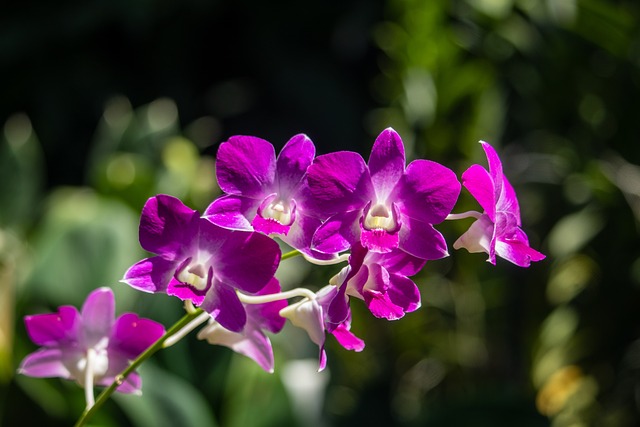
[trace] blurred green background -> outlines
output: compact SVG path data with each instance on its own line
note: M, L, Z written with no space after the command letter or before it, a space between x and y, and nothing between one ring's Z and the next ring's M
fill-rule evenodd
M640 426L640 3L629 0L356 0L328 2L184 0L49 2L43 0L3 4L0 13L0 280L0 424L70 426L84 408L83 390L68 381L16 376L19 360L37 348L26 337L22 316L53 311L61 304L81 305L88 293L100 285L114 288L118 314L131 309L169 326L182 315L179 301L163 295L139 294L118 281L128 266L145 255L137 242L138 213L147 198L158 193L172 194L201 210L217 195L214 154L218 143L235 134L251 134L270 140L278 149L294 134L304 132L315 141L319 154L344 148L366 154L379 131L391 125L402 135L410 158L428 158L450 166L459 176L471 163L486 163L477 140L487 140L497 148L520 199L524 226L533 246L549 257L525 270L501 260L493 267L481 255L452 250L451 257L429 263L415 279L422 291L423 308L394 323L373 318L359 301L353 302L353 331L367 342L363 353L348 353L328 337L329 368L324 374L315 374L317 349L292 325L273 338L277 372L269 376L246 358L188 337L143 365L143 397L115 396L91 423L103 426L348 426L359 425L428 426ZM299 260L289 260L278 271L284 286L322 287L340 267L310 268ZM469 220L440 225L450 245L470 224ZM479 208L464 190L455 212Z

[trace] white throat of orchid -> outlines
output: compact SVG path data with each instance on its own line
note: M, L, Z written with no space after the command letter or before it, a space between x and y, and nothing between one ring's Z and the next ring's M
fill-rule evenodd
M287 203L286 205L282 200L278 200L271 203L261 212L264 219L265 218L270 218L275 220L284 225L290 225L292 221L292 211Z
M177 278L180 282L187 284L199 291L203 291L207 289L209 282L209 272L207 267L202 263L197 261L195 262L190 262L178 273Z
M393 232L397 230L397 224L395 212L384 204L378 203L365 210L366 212L363 226L368 230L384 230L388 232Z

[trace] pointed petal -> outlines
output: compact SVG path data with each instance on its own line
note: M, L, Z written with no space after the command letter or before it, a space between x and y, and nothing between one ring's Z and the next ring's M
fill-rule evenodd
M505 176L503 180L502 194L501 194L496 206L496 210L507 212L515 217L516 219L517 226L521 226L520 214L520 210L519 205L515 191L510 183Z
M159 195L149 199L143 208L139 228L139 238L141 246L146 250L163 256L168 259L179 259L185 250L189 250L193 239L198 231L199 213L187 207L177 198L166 195Z
M84 345L88 347L92 347L99 341L109 336L113 324L115 320L115 302L114 295L111 289L106 287L101 287L90 293L83 305L81 313L83 328Z
M305 206L317 217L326 217L340 212L351 211L363 208L375 195L368 168L361 156L356 152L341 151L318 156L307 171L307 183L310 197L305 200Z
M496 204L497 202L493 180L485 168L476 164L470 167L463 173L462 178L463 184L480 205L492 221L495 221Z
M312 141L306 135L300 134L291 138L283 148L280 153L277 159L277 169L278 193L281 198L288 199L294 196L297 189L301 184L302 179L313 160L315 155L315 147Z
M276 168L275 150L271 143L259 138L250 136L235 136L221 144L216 156L216 174L220 188L226 193L254 198L260 198L265 194L273 193Z
M360 229L358 221L362 214L361 210L353 211L335 214L322 224L315 233L312 240L312 249L328 254L341 252L348 249L352 243L359 239Z
M138 290L149 293L166 292L169 283L173 277L176 269L179 265L179 261L170 261L158 256L140 260L127 270L122 281L132 287Z
M405 152L403 143L399 135L391 128L387 128L378 136L372 148L368 164L372 181L378 201L383 204L391 192L400 179L405 169Z
M29 376L41 378L56 377L70 379L71 375L69 371L65 366L63 362L63 355L61 349L41 349L26 356L18 369L18 373Z
M400 241L399 248L413 256L426 260L433 260L442 258L448 256L447 246L444 238L441 233L436 230L429 224L407 217L403 217L403 224L400 233Z
M353 334L344 324L337 325L339 326L331 332L334 336L341 346L348 350L352 350L358 352L362 351L364 349L365 345L364 341Z
M388 294L376 291L366 291L364 294L366 304L371 312L375 317L382 318L389 320L396 320L404 316L404 312L401 307L397 306L391 301Z
M483 141L480 141L481 145L485 152L488 162L490 175L494 183L495 195L496 202L498 200L503 190L503 171L502 164L498 155L494 148L489 144Z
M227 228L238 230L242 230L253 231L251 220L255 217L260 201L259 199L253 199L240 196L229 195L218 198L211 203L204 212L203 217L215 224Z
M201 308L211 314L212 317L225 328L233 332L240 332L246 324L247 318L247 314L234 289L230 286L216 280L213 285L202 304Z
M115 322L109 342L109 347L123 354L129 359L134 359L155 342L159 338L164 334L165 330L161 324L146 318L140 318L137 314L131 313L123 313Z
M424 160L415 160L407 166L405 173L390 197L399 207L404 216L408 216L426 223L435 224L442 222L451 211L457 200L461 186L455 174L449 169L435 162Z
M68 344L77 341L77 336L80 316L76 308L72 306L60 306L57 313L51 313L25 316L24 320L27 332L31 340L36 344L40 346L55 346Z

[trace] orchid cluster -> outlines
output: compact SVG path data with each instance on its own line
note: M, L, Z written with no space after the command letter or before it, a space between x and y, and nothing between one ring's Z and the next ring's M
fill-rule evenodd
M133 362L123 376L114 376L155 341L154 350L170 345L201 325L196 337L212 344L222 345L250 358L267 372L274 372L274 357L269 335L280 332L287 322L304 329L319 349L319 371L326 367L325 339L329 333L347 350L361 351L366 344L351 331L351 302L361 299L373 316L394 321L421 307L420 291L412 279L428 262L448 256L447 242L434 226L446 220L475 218L469 229L454 242L453 248L486 253L492 265L498 256L524 268L545 256L531 247L521 227L519 205L513 188L504 175L498 153L486 142L480 142L488 160L489 169L474 164L462 174L462 185L453 171L433 161L418 159L407 164L402 139L389 127L376 138L367 162L358 152L342 151L316 156L313 142L303 134L292 137L277 156L271 143L253 136L236 136L221 144L217 153L217 179L223 195L212 202L202 215L170 195L155 195L142 208L139 231L140 245L153 255L132 265L121 281L142 292L168 294L184 301L187 315L178 328L165 330L154 322L128 314L113 321L113 296L107 288L91 293L80 314L73 307L61 307L58 313L30 316L25 319L32 340L44 348L25 358L19 371L30 376L57 376L73 379L86 388L116 382L117 391L134 392L140 389L139 377L128 374L138 365ZM314 290L303 287L283 291L275 274L282 260L300 254L309 262L320 265L347 263L327 284ZM463 185L478 202L483 211L451 214ZM293 251L281 254L285 244ZM93 403L92 397L87 399L89 410Z

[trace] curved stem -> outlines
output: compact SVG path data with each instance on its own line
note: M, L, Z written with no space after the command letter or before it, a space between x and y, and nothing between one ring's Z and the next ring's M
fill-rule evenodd
M315 294L307 288L296 288L291 290L274 294L258 295L247 295L240 292L236 292L241 302L247 304L261 304L297 297L305 297L312 300L315 299Z
M466 212L457 214L450 214L444 219L449 220L456 220L468 218L472 217L473 218L479 219L482 215L482 214L476 211L470 211Z
M100 394L97 398L94 405L84 411L76 423L74 427L82 427L92 417L116 390L118 386L122 384L129 375L145 361L163 347L164 342L170 337L178 332L196 318L203 312L200 308L191 313L188 313L179 320L162 336L142 353L120 374L116 378L113 383Z
M292 251L285 253L281 256L281 261L284 260L298 256L302 255L302 253L297 250L292 250Z

